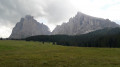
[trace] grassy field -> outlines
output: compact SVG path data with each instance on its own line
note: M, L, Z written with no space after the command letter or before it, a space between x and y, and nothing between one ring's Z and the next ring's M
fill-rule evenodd
M0 67L120 67L120 48L94 48L80 47L76 47L68 46L70 47L64 46L54 45L47 43L41 44L43 43L38 42L34 42L18 41L14 41L7 40L9 41L3 40L5 41L0 41Z

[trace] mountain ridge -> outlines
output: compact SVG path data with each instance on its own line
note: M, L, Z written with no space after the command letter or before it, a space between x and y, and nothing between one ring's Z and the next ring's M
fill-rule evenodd
M75 15L75 17L70 18L68 22L66 23L60 24L62 25L56 26L56 27L52 32L53 35L61 34L70 35L78 35L88 33L96 30L105 28L106 27L114 27L112 28L117 27L119 27L119 25L112 21L111 21L108 19L99 18L90 16L86 14L79 12Z
M33 16L27 15L23 18L21 18L20 23L19 21L13 29L11 34L9 38L18 39L25 38L30 36L41 35L79 35L88 33L94 31L101 29L107 28L108 27L112 28L116 27L120 27L120 25L116 24L115 22L111 21L108 19L99 18L91 16L88 15L81 12L77 12L77 13L74 17L70 18L68 22L66 23L62 23L61 25L57 25L55 29L54 27L54 29L51 33L50 31L47 25L46 25L42 23L37 22L34 18Z

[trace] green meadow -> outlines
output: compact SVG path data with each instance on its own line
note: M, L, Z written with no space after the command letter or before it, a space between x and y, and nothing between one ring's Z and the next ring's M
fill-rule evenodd
M68 46L52 45L52 43L44 43L44 44L40 42L27 41L23 41L7 40L1 40L0 43L0 67L120 67L120 48L104 48L86 47L78 47Z

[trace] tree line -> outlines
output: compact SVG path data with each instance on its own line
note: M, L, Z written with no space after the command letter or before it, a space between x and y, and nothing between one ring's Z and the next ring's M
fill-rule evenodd
M93 32L87 33L89 34L77 35L73 36L67 35L42 35L29 37L24 40L28 41L33 41L48 42L52 42L54 44L68 46L73 46L88 47L120 47L120 28L104 28L106 29L98 30Z

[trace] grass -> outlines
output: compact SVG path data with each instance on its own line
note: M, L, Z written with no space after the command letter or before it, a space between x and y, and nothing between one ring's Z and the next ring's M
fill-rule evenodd
M42 44L41 42L31 42L21 41L17 41L11 40L13 41L7 40L4 40L0 41L0 67L120 67L120 48L96 48L90 47L92 48L84 47L77 47L67 46L53 45L50 43L46 43Z

